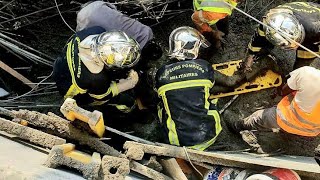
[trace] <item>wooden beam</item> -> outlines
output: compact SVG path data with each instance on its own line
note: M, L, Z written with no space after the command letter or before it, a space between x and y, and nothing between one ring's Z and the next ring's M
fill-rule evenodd
M10 67L0 60L0 68L1 68L19 80L28 86L32 88L35 88L36 86L36 84L35 84L31 81L15 70Z
M175 158L171 158L167 159L161 159L160 162L162 166L163 166L165 170L173 179L178 180L187 180L187 179L186 175L185 175L177 162Z

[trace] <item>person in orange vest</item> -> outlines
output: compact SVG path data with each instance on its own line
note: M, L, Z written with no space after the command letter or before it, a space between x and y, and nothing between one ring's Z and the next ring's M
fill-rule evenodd
M232 13L233 8L228 5L227 3L235 7L240 0L224 0L225 2L218 0L193 0L194 12L191 17L196 27L210 42L210 43L214 44L216 48L221 48L221 42L224 36L228 34L229 30L229 22L228 18Z
M279 91L280 95L284 96L277 106L256 111L248 117L239 121L233 122L226 120L228 126L235 132L239 132L243 130L269 130L279 128L284 131L292 134L311 137L318 136L320 132L320 70L309 66L305 66L291 72L286 84L283 86L281 91Z

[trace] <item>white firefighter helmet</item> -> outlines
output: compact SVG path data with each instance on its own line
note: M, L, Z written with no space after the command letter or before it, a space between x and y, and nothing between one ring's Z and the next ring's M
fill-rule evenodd
M266 16L265 21L268 26L272 27L273 28L265 27L265 33L267 40L273 44L273 45L281 47L283 49L294 49L298 48L298 44L296 43L302 43L304 39L305 36L305 32L304 28L296 18L290 10L276 9L278 10L271 10Z
M140 47L138 43L133 39L128 37L125 32L117 31L112 32L106 32L101 34L96 37L92 46L91 50L93 54L109 68L126 68L134 66L139 60L140 56Z
M169 38L169 56L176 59L181 60L190 59L194 59L198 57L200 46L202 46L206 48L210 46L210 44L204 37L200 32L193 28L186 26L182 26L172 31Z

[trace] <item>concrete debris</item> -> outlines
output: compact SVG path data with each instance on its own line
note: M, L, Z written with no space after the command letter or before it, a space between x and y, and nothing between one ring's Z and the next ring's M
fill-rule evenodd
M47 159L45 163L45 166L52 168L57 168L57 167L62 165L79 170L83 175L84 178L93 180L98 179L99 179L99 174L101 163L101 158L99 153L94 152L92 156L88 154L75 150L75 145L68 143L70 144L66 144L54 146L49 154Z
M130 169L147 177L151 179L160 180L171 180L173 179L163 174L152 169L142 165L134 161L131 161L130 164Z
M130 146L132 147L125 149L127 150L125 154L126 154L127 158L137 160L142 160L143 156L144 156L144 152L142 148L136 147L134 146Z
M18 124L2 118L0 118L0 130L15 135L24 140L26 140L38 145L43 146L41 147L51 148L56 145L58 145L66 143L66 140L56 136L51 135L29 127Z
M22 119L28 122L30 125L45 129L47 131L61 137L78 142L82 145L86 145L100 153L104 155L109 155L115 157L122 158L122 161L128 157L116 150L110 146L104 143L97 138L91 136L87 133L80 130L75 127L68 121L50 112L46 115L35 111L24 110L14 111L10 111L4 108L0 108L0 114L1 114L18 119ZM59 145L57 149L53 149L49 157L47 163L46 161L47 166L54 167L57 165L63 165L68 162L68 166L78 169L82 167L78 164L74 164L74 160L64 154L64 157L62 149ZM171 178L163 174L132 160L130 162L130 169L151 179L171 179ZM89 170L83 170L83 174L85 175ZM70 146L68 149L72 149L72 145L67 145ZM126 171L122 170L123 174ZM143 156L143 151L141 151L142 155ZM66 159L67 156L70 159Z
M156 156L151 156L149 160L145 165L146 166L159 172L161 172L163 169L162 165L157 161Z
M304 176L311 176L311 173L320 174L319 165L310 157L288 156L282 155L275 158L271 157L265 157L254 154L246 153L224 152L215 151L217 152L206 152L180 147L168 145L160 146L148 145L130 141L126 141L124 145L124 149L131 151L128 149L133 148L141 150L145 153L152 154L159 156L163 156L180 158L189 161L201 161L202 163L206 163L225 166L234 167L246 168L254 170L264 170L265 167L269 167L291 169Z
M120 158L111 156L105 155L102 160L102 169L103 179L106 180L110 180L115 179L119 180L123 179L124 180L125 178L130 172L129 160L124 158Z
M41 128L45 128L51 130L56 135L64 138L78 141L80 144L89 146L91 148L104 155L110 155L118 157L126 157L112 147L102 142L97 138L91 136L87 133L80 130L76 128L68 121L52 113L48 113L48 115L46 115L35 111L21 110L18 111L13 111L5 112L13 118L18 118L26 120L30 124L37 127ZM4 110L1 110L1 114L2 112Z

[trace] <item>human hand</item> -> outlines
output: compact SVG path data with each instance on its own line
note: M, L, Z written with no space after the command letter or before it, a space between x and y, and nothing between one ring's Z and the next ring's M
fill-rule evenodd
M242 66L242 71L245 73L251 72L252 70L252 68L251 68L253 64L255 57L254 55L248 55L246 59L243 61Z
M130 71L127 79L131 81L134 85L136 85L139 79L138 73L134 70L132 68Z
M222 32L218 30L216 31L214 31L212 36L214 41L213 40L215 48L220 49L224 49L224 44L226 44L226 40L222 37L226 35Z

